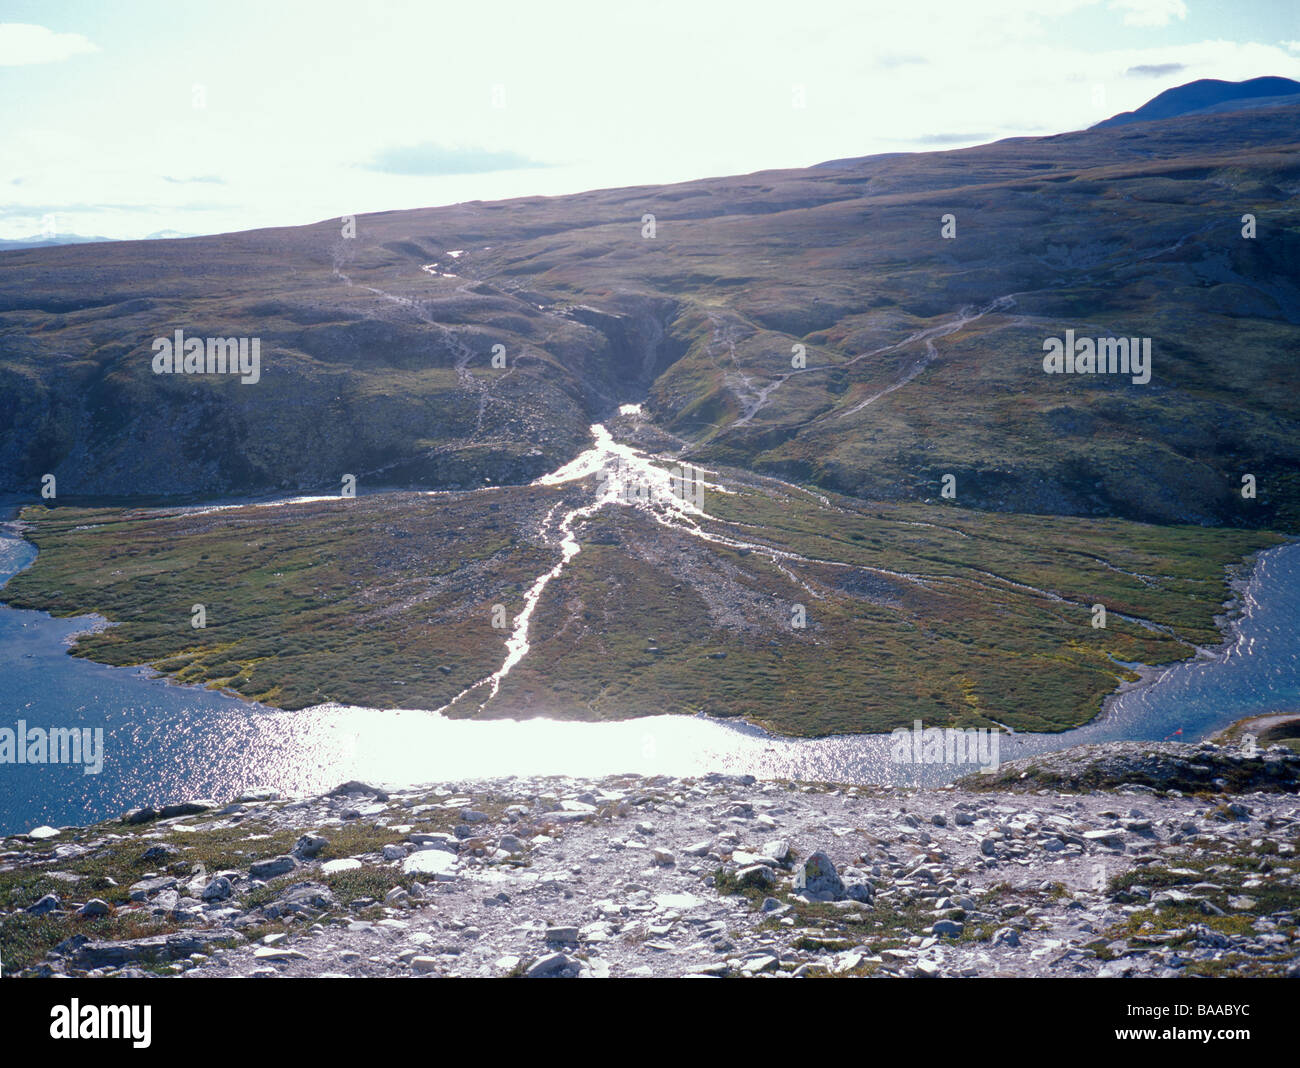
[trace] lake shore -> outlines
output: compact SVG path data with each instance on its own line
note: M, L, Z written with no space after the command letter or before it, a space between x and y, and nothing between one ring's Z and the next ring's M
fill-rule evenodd
M10 688L30 677L15 700L57 724L70 708L80 708L78 724L105 727L108 758L104 773L64 784L53 772L27 767L23 786L8 792L24 806L4 813L0 830L24 830L42 822L73 823L89 815L101 817L192 789L222 797L268 783L285 795L308 796L343 778L363 778L399 789L437 776L531 774L752 774L763 780L840 781L879 786L941 788L976 765L895 763L888 733L840 734L810 739L772 733L741 720L666 714L596 723L535 717L523 719L449 720L420 709L375 708L331 702L291 712L143 668L110 667L66 654L75 634L93 633L97 624L89 616L64 617L0 607L0 627L24 644L11 646L22 670L10 676ZM1105 713L1068 732L1001 734L1001 761L1084 743L1136 739L1160 740L1187 728L1186 741L1231 723L1235 689L1206 702L1210 719L1188 721L1191 705L1179 699L1154 701L1198 658L1144 672L1107 700ZM1242 611L1222 613L1230 629L1214 658L1202 654L1201 667L1220 669L1245 624L1259 623L1249 612L1262 598L1250 592L1260 577L1259 557L1235 590ZM1286 633L1285 619L1272 623L1273 630Z

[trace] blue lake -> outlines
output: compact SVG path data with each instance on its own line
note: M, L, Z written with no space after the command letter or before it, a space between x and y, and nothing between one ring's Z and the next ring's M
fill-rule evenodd
M808 740L773 737L758 729L694 717L664 716L597 724L540 720L469 722L413 710L377 710L330 704L291 713L257 706L215 692L169 684L146 669L112 668L68 655L70 637L93 626L92 618L66 619L0 606L0 726L103 728L104 764L100 774L85 774L81 765L0 764L0 833L24 832L40 824L83 825L143 804L199 797L224 800L251 786L269 786L288 794L318 793L352 777L394 786L517 775L694 774L718 771L784 778L903 785L939 785L974 767L892 762L890 736L870 735ZM1065 734L1001 736L1000 760L1087 742L1165 739L1197 740L1249 714L1300 709L1300 543L1262 553L1244 599L1245 613L1225 655L1173 665L1154 684L1113 697L1099 720ZM0 582L30 564L36 550L18 538L0 535Z

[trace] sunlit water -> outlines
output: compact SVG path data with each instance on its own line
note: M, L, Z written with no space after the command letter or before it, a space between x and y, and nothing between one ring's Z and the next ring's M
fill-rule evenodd
M252 786L269 786L289 795L319 792L353 777L394 786L517 775L700 774L715 771L779 778L901 785L939 785L974 769L971 765L894 763L889 736L871 735L808 740L777 738L755 728L696 717L660 716L613 723L449 719L435 712L366 709L329 704L292 713L253 705L215 692L170 684L145 669L113 668L66 655L69 638L93 625L91 618L61 619L0 605L0 727L102 727L106 754L102 773L87 776L79 766L0 764L0 832L25 831L39 824L85 824L137 805L193 797L227 799ZM1300 545L1292 544L1261 554L1245 600L1245 613L1226 656L1174 665L1153 685L1118 695L1096 722L1065 734L1001 736L1000 760L1087 742L1122 740L1198 739L1246 715L1300 707ZM0 535L0 582L28 565L36 553L28 543ZM527 654L527 631L518 622L507 655ZM683 507L668 521L684 525L691 513ZM578 550L564 545L560 567Z

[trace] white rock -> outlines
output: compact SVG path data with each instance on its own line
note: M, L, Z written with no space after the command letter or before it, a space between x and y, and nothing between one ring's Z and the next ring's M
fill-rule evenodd
M680 893L663 893L655 895L653 899L658 908L665 909L687 910L705 904L704 899L687 892Z
M433 848L418 851L407 856L402 862L402 869L404 873L441 874L449 872L455 867L457 856L441 849Z

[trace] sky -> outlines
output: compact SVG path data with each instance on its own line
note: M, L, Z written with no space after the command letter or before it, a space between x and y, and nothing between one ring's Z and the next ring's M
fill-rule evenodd
M230 0L214 3L0 1L0 239L71 233L123 238L169 231L196 234L305 223L365 212L679 181L887 152L944 150L1014 136L1080 129L1190 80L1278 75L1300 80L1300 2L1289 0L933 0L609 2L384 2Z

